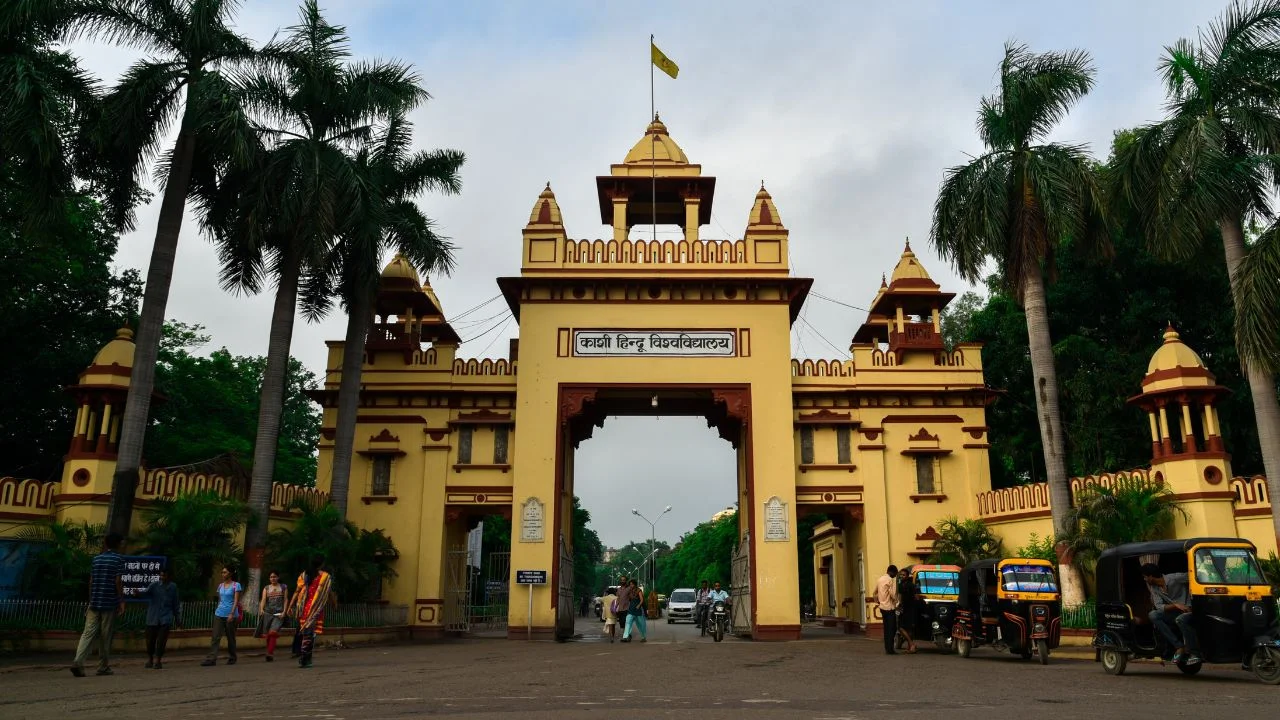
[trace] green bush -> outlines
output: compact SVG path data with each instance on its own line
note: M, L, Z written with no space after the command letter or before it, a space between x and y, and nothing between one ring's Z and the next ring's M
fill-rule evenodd
M1040 538L1036 533L1032 533L1026 545L1019 547L1016 551L1017 557L1043 559L1056 566L1058 562L1053 540L1049 537Z
M243 553L235 541L237 533L251 517L247 504L237 499L223 497L211 489L181 495L174 499L158 499L146 513L141 541L146 554L167 556L169 572L184 600L208 599L216 570L227 564L239 565Z
M77 602L88 601L91 564L94 556L103 550L105 525L74 522L61 523L57 521L23 528L18 534L19 539L40 543L44 546L29 558L24 571L22 581L23 594L43 600Z
M317 552L325 557L325 569L333 576L333 590L346 601L379 600L383 580L393 578L396 574L391 565L398 554L391 540L380 530L359 530L353 523L343 520L336 507L328 504L318 507L301 500L292 507L302 512L292 528L280 528L270 533L267 543L267 572L280 572L282 582L291 586L296 578L305 571L310 557Z

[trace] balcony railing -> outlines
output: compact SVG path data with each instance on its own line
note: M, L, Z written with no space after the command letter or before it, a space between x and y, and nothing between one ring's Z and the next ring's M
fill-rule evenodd
M903 332L891 330L889 340L889 348L891 352L903 349L934 350L943 350L944 346L941 334L935 331L932 323L905 323Z

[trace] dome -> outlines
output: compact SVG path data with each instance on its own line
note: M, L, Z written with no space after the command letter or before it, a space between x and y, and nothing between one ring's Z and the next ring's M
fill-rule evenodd
M906 279L925 280L931 280L930 276L920 263L911 248L908 239L902 254L890 277L891 283Z
M381 276L382 280L397 279L405 279L410 280L415 284L419 284L419 276L416 270L406 258L398 253L383 270Z
M555 195L548 182L545 188L540 194L531 212L528 225L563 225L562 216Z
M1205 365L1197 353L1181 341L1178 334L1170 324L1164 335L1164 342L1153 355L1148 365L1147 374L1150 375L1157 372L1191 368L1204 369Z
M118 366L126 368L132 368L134 360L135 348L133 331L127 327L122 327L117 332L115 338L105 345L95 356L92 363L93 366Z
M665 125L656 117L649 125L644 137L633 146L624 159L624 164L659 165L685 165L689 164L688 158L679 146L670 136Z
M781 227L782 225L777 209L770 194L765 188L762 181L760 190L756 193L755 200L748 221L748 227L767 226Z

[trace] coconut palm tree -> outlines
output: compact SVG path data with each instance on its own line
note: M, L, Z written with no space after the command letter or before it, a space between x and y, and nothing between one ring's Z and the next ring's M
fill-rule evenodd
M392 248L422 273L451 271L453 261L452 246L447 239L436 234L432 223L412 200L430 189L454 195L462 189L459 171L466 157L456 150L412 151L411 124L401 116L386 124L376 141L360 149L356 157L357 176L361 179L363 215L353 219L334 256L338 276L335 280L348 313L348 319L339 392L331 482L331 501L345 518L363 362L363 347L377 290L380 260L385 249Z
M0 109L0 179L26 189L22 196L27 205L20 209L27 233L39 231L43 225L65 218L61 203L73 189L72 139L83 124L98 111L100 103L97 81L81 69L75 57L55 46L77 8L74 0L0 0Z
M365 200L352 151L373 137L373 123L405 113L426 98L417 77L407 66L385 62L350 62L346 29L327 23L314 0L307 0L300 11L300 20L281 41L271 43L261 51L268 62L255 72L242 74L236 93L259 121L266 148L253 163L232 168L223 177L218 198L208 203L219 227L214 231L222 253L224 285L256 292L266 276L274 279L276 288L254 450L249 505L257 520L246 531L247 592L254 593L259 583L291 340L300 289L310 299L323 295L329 275L325 266L336 242L354 218L363 217ZM313 317L320 307L303 306Z
M1274 195L1280 175L1280 23L1280 0L1264 0L1250 4L1235 2L1194 41L1183 39L1168 47L1160 65L1167 93L1166 119L1137 129L1132 141L1118 149L1109 174L1116 195L1137 209L1152 250L1168 259L1192 258L1208 237L1220 236L1237 312L1237 342L1249 383L1270 495L1280 498L1280 409L1274 375L1280 326L1275 317L1280 298L1275 289L1279 253L1273 228L1253 249L1257 256L1247 263L1245 227L1274 219ZM1272 511L1276 537L1280 540L1280 510Z
M1127 482L1113 488L1091 484L1077 494L1076 503L1071 512L1072 532L1066 537L1076 563L1088 566L1107 548L1127 543L1168 538L1173 535L1175 520L1188 518L1187 514L1177 503L1175 494L1167 487L1143 483Z
M159 498L147 511L142 540L148 554L167 556L169 572L188 599L201 599L207 596L215 567L239 561L241 551L235 541L238 532L250 517L244 501L234 497L224 497L216 491L204 490L181 495L172 499Z
M227 67L256 59L251 43L231 29L240 0L81 0L68 24L70 38L90 37L146 51L148 57L133 64L104 99L103 122L95 134L100 154L113 162L114 175L107 185L112 207L130 207L150 163L161 159L158 175L164 186L135 343L136 347L130 387L122 417L118 458L113 487L108 529L121 534L128 534L154 382L155 367L179 236L193 175L219 157L245 153L254 138L223 73ZM173 146L161 156L160 146L176 120L177 132Z
M932 245L968 282L979 282L992 261L1025 312L1038 415L1055 535L1069 532L1070 491L1065 465L1064 434L1045 297L1045 273L1052 273L1054 254L1067 242L1081 252L1100 254L1110 253L1101 192L1085 146L1045 142L1046 135L1092 87L1094 72L1089 55L1082 50L1034 55L1024 45L1008 44L1002 61L999 92L981 101L977 126L986 151L967 164L949 169L936 201L931 232ZM1070 568L1063 568L1064 590L1068 601L1080 602L1078 582L1068 582Z

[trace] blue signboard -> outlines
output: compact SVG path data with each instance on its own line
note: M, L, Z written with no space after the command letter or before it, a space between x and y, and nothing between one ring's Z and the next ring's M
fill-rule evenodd
M516 570L516 580L517 584L528 585L542 585L547 583L547 572L544 570Z
M23 576L27 565L45 546L46 544L8 539L0 540L0 599L16 598L21 594Z
M122 577L122 582L124 597L127 602L145 602L141 595L150 584L160 579L160 571L167 566L167 558L163 556L123 556L124 570Z

